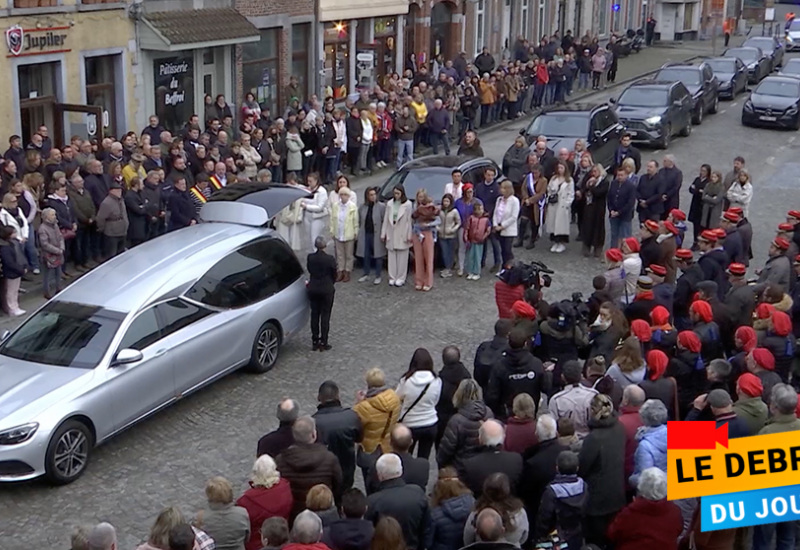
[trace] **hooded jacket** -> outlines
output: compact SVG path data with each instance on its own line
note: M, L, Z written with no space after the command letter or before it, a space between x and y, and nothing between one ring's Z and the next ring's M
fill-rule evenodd
M588 489L585 481L576 475L562 475L558 474L553 481L544 491L538 511L533 541L541 539L556 529L561 540L566 541L582 533L582 521L586 504L588 500Z
M332 550L369 550L374 532L374 525L369 521L364 519L344 518L332 522L325 528L321 542L328 546Z
M741 395L732 408L736 414L737 418L741 419L747 426L751 435L758 434L760 430L764 427L767 421L769 411L767 406L760 396L742 398Z
M446 500L431 510L431 526L430 539L426 544L427 550L452 550L463 546L463 533L466 522L474 506L475 500L471 494L465 494Z
M484 420L493 418L492 412L483 401L472 401L462 406L459 410L448 422L439 445L437 455L437 462L440 468L447 466L451 464L462 474L464 461L478 453L480 447L479 438L479 429Z
M480 141L477 137L471 145L467 144L464 138L460 143L459 148L457 153L459 156L478 157L484 157L484 152L480 144Z
M245 544L246 550L260 550L262 544L260 530L264 521L272 517L281 517L288 521L293 505L292 493L289 483L286 479L280 479L277 484L269 488L259 487L254 487L248 490L236 501L236 505L245 509L250 519L250 537Z
M431 371L416 371L409 378L401 380L397 387L396 392L398 396L402 401L402 407L400 415L403 424L410 428L434 426L438 420L436 409L442 389L442 379L438 377ZM421 397L417 402L419 395Z
M505 352L509 349L507 337L496 336L491 340L483 342L478 346L475 354L473 375L476 381L481 387L485 395L488 391L490 374L493 366L500 360Z
M639 441L634 457L635 469L629 480L632 487L637 487L641 473L646 469L652 467L657 467L666 473L667 465L667 424L663 424L655 427L648 427L638 432L637 437Z
M306 497L308 492L314 485L321 484L327 485L333 493L336 504L340 502L342 491L342 469L336 456L332 453L322 444L295 443L280 454L275 461L281 476L289 482L293 498L292 519L306 508Z
M510 414L514 397L521 393L527 393L533 398L538 415L538 405L542 391L547 389L544 379L544 368L541 360L535 357L525 348L507 350L501 359L492 370L486 400L496 417L506 419Z

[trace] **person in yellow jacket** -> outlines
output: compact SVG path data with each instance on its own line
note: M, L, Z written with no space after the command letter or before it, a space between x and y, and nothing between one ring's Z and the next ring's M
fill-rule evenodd
M379 455L383 452L390 452L390 434L398 420L402 404L400 399L395 390L386 386L385 373L379 368L372 368L367 371L365 379L367 386L366 391L360 390L356 397L357 403L353 406L353 410L361 420L363 435L357 454L357 463L362 469L365 480L370 469Z
M145 159L144 154L136 152L131 155L131 160L122 170L122 176L125 182L126 191L130 189L130 184L133 178L138 177L141 181L145 181L147 177L147 174L143 167L143 163Z
M350 200L351 190L347 187L341 187L338 192L339 200L332 203L330 217L330 231L335 243L335 254L337 266L337 282L349 282L354 262L354 244L357 237L359 224L357 205Z

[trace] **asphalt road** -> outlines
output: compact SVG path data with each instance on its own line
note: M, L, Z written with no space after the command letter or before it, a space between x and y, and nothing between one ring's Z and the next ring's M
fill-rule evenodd
M233 374L131 429L95 451L87 474L71 485L54 489L41 482L0 485L0 546L5 550L67 546L71 526L108 520L118 528L121 549L130 549L145 539L154 517L163 506L180 505L186 513L194 513L204 502L203 484L210 476L221 475L231 478L238 495L245 489L258 438L275 427L274 406L285 395L299 400L304 413L314 413L317 385L328 378L340 383L344 403L350 405L368 367L383 366L391 380L398 380L416 347L427 347L437 359L444 345L458 345L470 369L476 346L490 335L496 315L490 276L476 282L461 279L437 280L431 294L418 294L409 285L402 289L353 282L338 286L332 324L332 352L309 352L310 336L286 343L279 365L266 376ZM703 162L716 169L729 171L734 155L744 155L756 189L750 216L754 227L755 267L764 262L768 243L787 210L800 206L800 163L797 159L800 145L795 132L742 128L739 119L744 96L721 104L720 114L708 116L702 126L696 126L690 138L675 138L670 148L685 176L681 206L688 209L688 187ZM580 257L579 244L572 242L564 255L549 254L545 247L519 252L522 258L541 260L557 271L553 285L546 293L546 299L561 299L578 290L588 294L592 276L604 270L600 261ZM486 154L500 161L522 124L483 133L482 140ZM388 177L387 173L358 181L358 187L376 184ZM33 309L41 300L31 295L23 300L24 308ZM643 157L662 159L664 151L644 150ZM621 90L599 94L593 99L603 101Z

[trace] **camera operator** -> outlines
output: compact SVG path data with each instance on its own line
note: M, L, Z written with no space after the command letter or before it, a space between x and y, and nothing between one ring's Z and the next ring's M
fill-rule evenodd
M552 363L554 391L560 391L563 387L563 380L561 376L561 367L567 361L579 359L579 350L589 344L587 333L586 317L580 315L571 301L566 300L550 305L547 319L540 323L540 344L535 351L536 355L548 363ZM586 316L588 316L588 308L586 308Z

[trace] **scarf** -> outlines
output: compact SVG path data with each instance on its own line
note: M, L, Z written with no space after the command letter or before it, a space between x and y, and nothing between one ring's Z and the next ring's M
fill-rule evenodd
M649 290L647 291L643 291L638 293L634 299L634 301L654 300L654 295L653 291Z

